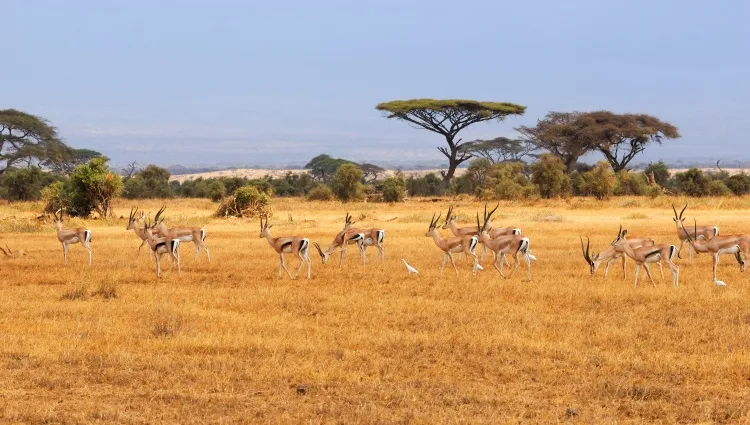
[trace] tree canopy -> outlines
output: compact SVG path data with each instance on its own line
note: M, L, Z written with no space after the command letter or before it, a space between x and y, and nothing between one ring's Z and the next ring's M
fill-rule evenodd
M470 125L480 122L489 121L500 121L511 115L522 115L527 107L505 102L487 102L471 100L451 99L444 100L428 99L412 99L410 100L398 100L377 104L376 109L384 113L386 118L402 120L417 128L427 130L442 135L445 139L448 146L437 149L449 159L449 167L443 178L443 184L445 188L454 176L456 167L473 156L461 150L461 139L456 139L459 132Z
M557 112L551 111L543 118L538 120L536 126L522 126L515 129L522 135L524 141L537 146L560 158L565 166L568 173L573 171L579 158L593 149L594 145L590 140L580 137L576 127L578 118L583 114L579 112Z
M332 180L340 166L346 164L355 164L354 162L339 158L334 158L326 154L321 154L311 159L304 167L309 169L312 176L320 181L329 182Z
M0 175L11 166L25 163L27 166L43 162L54 164L68 160L70 153L70 148L59 139L56 129L46 119L14 109L0 110Z
M476 157L486 159L491 163L512 162L524 162L525 157L536 158L540 155L533 153L540 148L534 144L522 139L512 139L505 137L496 137L498 138L487 140L478 140L467 142L462 145L462 151L470 154Z

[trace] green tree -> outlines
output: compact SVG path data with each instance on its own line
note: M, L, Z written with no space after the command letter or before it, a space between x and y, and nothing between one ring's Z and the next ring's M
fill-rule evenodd
M539 156L535 152L540 148L527 140L521 139L512 139L505 137L500 137L490 140L477 140L465 143L461 146L463 151L470 154L475 157L485 159L492 164L503 162L523 162L527 158L536 158Z
M326 183L331 182L337 171L344 164L356 164L351 161L338 158L334 158L326 154L321 154L311 159L305 166L305 168L310 169L310 174L318 180Z
M659 161L655 163L651 163L645 168L644 173L646 176L650 176L653 172L655 182L660 186L663 187L667 186L670 177L670 173L667 165L663 161Z
M9 201L24 201L37 200L41 199L41 190L52 183L62 179L58 175L42 171L39 167L33 166L28 168L10 169L0 175L0 192L3 198Z
M407 190L410 196L438 196L443 192L441 179L434 173L429 173L422 177L416 177L412 176L408 178L406 182L407 186Z
M568 177L565 173L566 168L561 159L557 156L550 154L542 154L537 162L531 164L531 181L538 187L539 193L543 198L549 198L568 195L570 191L570 181Z
M523 174L523 165L518 162L508 162L506 163L497 163L489 167L482 184L477 187L476 193L478 198L482 200L514 200L536 196L537 190L533 183Z
M727 178L725 184L735 195L740 196L745 195L750 193L750 175L747 174L743 173L733 175Z
M385 179L383 183L383 200L387 202L401 202L404 200L406 189L406 184L404 178L400 175L394 175L396 176L391 176Z
M88 162L75 168L70 178L68 190L70 201L70 207L67 212L72 215L86 217L93 211L103 218L109 217L111 213L111 201L122 192L123 184L121 176L117 173L111 170L107 164L109 158L103 157L97 157Z
M460 131L475 123L487 121L500 121L511 115L523 115L526 107L510 103L500 102L480 102L472 100L458 100L412 99L410 100L398 100L377 104L376 109L384 113L386 117L404 121L416 127L442 135L445 139L447 147L438 147L439 151L445 155L449 162L449 167L443 178L443 189L448 188L458 166L473 156L469 153L462 151L462 140L457 137Z
M363 198L363 186L361 182L362 181L363 173L357 165L351 164L343 164L336 172L333 182L332 190L336 198L344 202L359 200Z
M169 183L170 173L165 169L154 165L150 165L136 173L131 178L125 178L123 196L129 199L166 198L173 197L173 192Z
M49 158L41 162L40 165L56 173L68 175L78 166L89 162L91 159L103 156L100 152L89 149L75 149L71 148L60 152L61 156L58 158Z
M589 140L578 136L577 129L577 120L583 114L579 112L553 112L548 113L543 119L538 120L536 126L523 126L516 128L526 143L536 146L558 157L565 166L566 173L574 172L579 158L594 149L595 145Z
M680 193L689 196L697 197L708 196L710 192L709 186L710 180L706 177L702 171L696 168L690 168L684 172L675 174L673 178L674 179L673 186Z
M607 199L612 195L617 183L617 179L613 170L607 161L599 161L592 170L583 174L586 184L587 192L599 200Z
M31 165L37 162L44 162L56 164L69 158L70 148L59 139L56 129L46 119L13 109L0 110L0 175L9 168L20 164Z

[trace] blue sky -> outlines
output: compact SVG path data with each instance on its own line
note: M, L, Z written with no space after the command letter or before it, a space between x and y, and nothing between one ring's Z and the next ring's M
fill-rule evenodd
M683 137L636 160L689 158L748 159L746 129L750 124L750 53L750 3L741 1L610 1L596 0L502 2L494 1L221 1L36 1L4 0L0 36L4 41L0 108L15 107L50 119L70 145L98 149L120 164L135 160L143 164L285 164L304 160L323 152L358 160L439 160L440 137L382 117L373 107L381 101L419 97L458 98L512 102L528 106L526 115L499 123L478 124L462 134L465 140L514 135L513 126L532 124L550 110L608 110L651 113L678 126Z

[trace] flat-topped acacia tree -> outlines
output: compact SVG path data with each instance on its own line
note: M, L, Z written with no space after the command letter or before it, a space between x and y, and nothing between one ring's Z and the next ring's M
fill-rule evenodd
M442 135L445 139L448 147L437 147L448 159L449 163L448 171L443 176L443 188L447 187L454 175L457 166L472 157L471 153L462 151L462 140L457 138L458 133L465 128L475 123L494 120L501 121L510 115L523 115L527 107L505 102L485 102L479 101L450 99L446 100L424 99L412 99L410 100L398 100L377 104L376 109L385 113L386 118L393 118L405 121L417 128L434 132Z

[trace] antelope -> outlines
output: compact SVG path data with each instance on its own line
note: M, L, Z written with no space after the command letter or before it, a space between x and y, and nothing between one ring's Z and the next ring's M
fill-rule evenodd
M688 236L688 232L683 225L685 219L683 215L688 205L687 202L678 216L675 206L672 204L674 215L673 221L675 222L677 233L681 243L678 253L678 258L682 258L681 253L683 246L687 243L690 238L697 240L703 239L708 240L719 235L719 230L718 226L712 226L708 225L700 226L694 226L693 233ZM688 244L689 258L689 262L692 262L692 244Z
M155 229L159 234L164 236L168 241L174 239L179 239L183 242L193 242L195 247L195 258L198 259L201 247L205 250L209 263L210 261L210 254L209 249L205 242L206 236L206 232L204 228L196 227L173 227L169 230L162 220L155 225ZM158 213L162 213L167 207L163 206Z
M453 206L449 206L449 207L445 222L441 229L446 230L450 229L455 236L460 237L467 235L478 235L479 231L479 227L459 227L455 221L456 216L452 214L453 210ZM494 228L490 225L489 230L489 234L492 239L503 236L518 235L522 234L520 228L505 227L503 228ZM486 252L486 248L483 244L481 259L484 259ZM487 215L487 204L485 203L485 209L484 214ZM494 212L499 206L499 202L498 204L492 211ZM506 264L508 264L506 259Z
M57 212L53 213L55 218L55 223L57 230L57 238L62 244L64 255L64 264L67 265L67 257L68 245L75 244L80 242L84 248L88 251L89 257L89 265L92 265L92 250L89 243L92 241L92 235L90 230L82 227L71 229L63 229L63 213L61 208Z
M483 223L480 227L480 222L478 212L476 217L480 240L485 246L495 254L495 259L493 265L503 278L506 278L502 271L503 265L502 259L508 254L512 254L514 261L514 266L507 278L511 278L520 265L519 254L523 254L527 266L528 280L532 281L531 268L531 261L537 259L530 253L530 239L517 234L492 238L488 226L492 214L496 210L492 210L489 214L485 213Z
M380 258L384 263L384 249L383 245L385 233L383 229L377 228L367 229L351 228L354 223L351 216L347 213L343 230L337 234L329 247L324 252L321 248L319 244L315 243L314 244L320 255L324 265L331 255L336 249L340 249L340 265L344 264L345 253L347 245L356 243L359 247L362 264L366 264L366 246L374 246L379 250L376 259Z
M695 240L690 237L687 230L684 230L690 244L697 252L707 252L711 254L712 258L712 263L713 281L717 281L716 273L719 256L723 254L734 254L740 266L741 271L746 270L746 263L741 254L750 252L750 235L726 235L716 236L708 240ZM694 220L694 234L698 226Z
M664 261L666 261L669 268L672 274L672 282L673 286L679 286L679 267L673 261L677 251L676 246L665 244L656 244L652 246L643 246L639 248L632 248L627 239L627 230L625 229L620 234L617 240L614 242L614 246L620 246L628 257L634 260L636 265L634 288L637 287L638 279L641 267L644 267L649 278L653 286L656 286L651 274L649 264ZM589 253L584 252L584 257Z
M426 237L432 237L437 247L441 249L444 253L443 261L441 267L441 274L442 274L447 260L450 259L452 265L456 274L458 273L453 256L454 252L462 252L474 258L473 275L476 275L478 268L478 259L475 253L476 246L479 240L478 236L474 235L465 235L461 237L453 237L441 239L437 229L441 214L435 219L434 213L428 230L425 234Z
M152 229L156 227L161 223L159 220L162 210L160 210L155 217L154 223L153 225L147 221L144 222L143 232L146 236L146 241L149 245L150 251L153 251L156 255L157 273L157 277L161 277L161 257L166 254L169 255L172 260L170 264L170 270L176 262L179 276L181 276L180 258L179 253L180 239L173 239L169 240L164 237L156 237Z
M282 279L282 270L286 271L290 278L295 279L306 262L307 265L307 279L310 280L311 276L311 262L308 253L310 243L308 239L298 236L273 238L270 229L273 225L268 225L268 217L264 223L262 215L260 221L260 229L261 227L260 237L265 238L271 246L280 256L280 263L279 267L278 278ZM300 259L300 263L294 277L291 274L286 267L284 253L294 253Z
M621 225L616 238L608 247L596 254L587 256L584 250L584 257L590 267L590 274L594 275L601 264L606 261L604 276L605 280L611 265L619 259L622 259L622 267L624 278L627 278L626 265L626 255L623 248L619 245L615 245L619 239L622 231ZM654 246L656 243L654 238L631 236L627 238L629 246L634 249L644 246ZM660 272L663 280L663 267L662 262L659 263Z
M136 219L136 215L138 212L138 208L131 208L128 223L126 230L133 230L135 233L142 241L141 245L138 248L138 256L141 249L144 245L148 243L148 236L145 230L145 228L141 228L138 224L139 221L145 221L145 214L141 209L140 213L140 217ZM151 229L154 236L158 237L162 236L158 229ZM152 250L149 250L149 259L153 261L153 255Z

